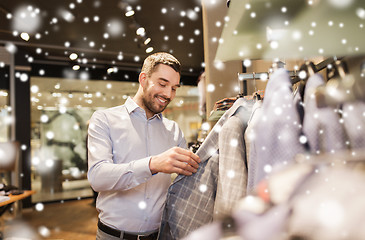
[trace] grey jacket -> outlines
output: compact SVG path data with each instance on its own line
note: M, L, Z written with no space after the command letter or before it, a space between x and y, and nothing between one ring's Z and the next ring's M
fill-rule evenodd
M223 178L219 179L219 171L222 166L219 159L221 158L219 150L219 143L220 133L228 131L223 129L226 122L237 112L241 112L246 120L238 121L241 125L239 132L235 131L240 138L237 140L238 148L242 145L244 131L242 122L247 122L250 115L253 103L243 99L238 99L233 105L218 121L196 153L200 157L201 162L197 172L191 176L179 175L170 187L168 191L166 202L162 217L162 221L159 235L159 239L180 239L184 237L194 230L212 221L214 216L215 211L221 212L220 208L223 212L228 210L222 208L222 200L227 197L228 192L232 192L233 189L229 190L231 186L238 184L243 184L247 181L241 178L246 178L246 171L244 157L246 152L239 151L241 156L235 156L231 155L226 161L227 163L231 161L240 161L239 166L234 169L241 171L240 175L237 171L231 174L236 176L225 184ZM216 199L220 204L215 206ZM227 142L223 145L228 145L232 142ZM243 192L241 191L243 195L245 186L242 186ZM224 185L224 190L219 186ZM242 197L238 193L237 198ZM232 154L232 152L226 151L227 153ZM235 124L231 125L234 129ZM237 122L237 119L231 121Z

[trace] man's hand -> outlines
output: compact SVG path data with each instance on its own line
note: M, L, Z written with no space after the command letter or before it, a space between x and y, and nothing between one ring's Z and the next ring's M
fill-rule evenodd
M191 175L196 172L199 166L200 160L199 156L188 150L178 147L174 147L156 156L152 156L150 162L150 169L152 174L159 172L168 173L174 173L186 175Z

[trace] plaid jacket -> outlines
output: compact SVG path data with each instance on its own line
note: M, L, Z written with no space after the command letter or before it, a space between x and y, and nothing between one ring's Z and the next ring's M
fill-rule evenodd
M220 137L225 135L219 135L225 124L234 115L239 107L244 108L243 112L247 112L247 120L250 115L253 103L243 99L238 99L233 105L218 121L196 153L200 157L201 162L197 172L191 176L179 175L169 188L163 213L159 236L160 240L169 239L180 239L184 237L194 230L212 221L215 212L219 213L222 208L222 204L215 206L215 202L218 196L222 196L226 194L222 189L218 191L217 195L218 184L224 184L219 178L219 169L223 166L219 162L220 155L219 154L219 143ZM240 156L235 156L229 151L226 153L231 155L229 161L236 160L242 162L234 169L241 168L242 174L235 173L235 179L243 178L247 178L244 158L245 154L244 149L239 149ZM229 142L224 138L226 146L232 146L235 151L240 148L239 142L243 142L244 124L239 124L241 129L238 132L237 129L228 130L227 134L234 132L241 136L236 145ZM234 184L245 182L246 180L239 180ZM225 189L229 189L231 187L224 185ZM243 192L246 186L242 186ZM222 212L227 210L223 208Z

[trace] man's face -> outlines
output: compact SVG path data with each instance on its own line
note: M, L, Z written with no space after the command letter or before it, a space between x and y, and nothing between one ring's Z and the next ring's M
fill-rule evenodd
M169 66L163 64L159 64L155 70L149 78L146 74L145 78L145 82L143 88L143 92L144 92L142 100L148 118L153 116L154 114L162 112L173 99L175 97L177 88L180 86L180 74L175 71L174 69Z

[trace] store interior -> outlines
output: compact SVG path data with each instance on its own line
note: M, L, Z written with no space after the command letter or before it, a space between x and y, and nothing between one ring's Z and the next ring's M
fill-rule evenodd
M182 63L181 84L174 99L162 114L166 118L176 121L183 132L190 149L197 150L228 109L221 110L216 105L222 100L243 98L249 101L265 99L271 78L277 70L284 69L288 72L293 89L300 89L312 75L319 74L327 82L322 87L318 87L313 95L318 106L338 108L345 126L349 125L345 109L348 103L360 107L358 113L349 117L356 120L357 128L352 127L346 131L351 145L357 148L346 148L356 160L348 157L346 151L337 153L348 161L356 161L356 169L360 169L365 158L365 110L363 106L365 99L365 4L359 0L283 0L275 1L221 0L153 1L131 0L110 1L90 0L70 0L52 3L34 0L4 0L0 4L0 174L3 184L14 187L18 190L30 191L28 196L1 208L0 239L11 239L15 233L6 233L7 223L15 219L31 221L35 236L23 239L55 239L60 236L60 229L48 227L45 223L35 226L44 208L48 207L46 215L51 218L51 209L57 212L55 205L68 203L67 207L81 209L90 204L94 194L87 178L87 158L86 139L89 119L95 111L123 104L128 97L133 97L138 88L138 75L145 57L152 53L162 51L172 53ZM291 225L291 237L281 235L276 239L303 239L294 237L305 228L297 230L296 222ZM95 208L91 206L85 216L93 216L92 221L96 222ZM322 228L315 236L333 240ZM95 239L96 226L90 230L91 234L81 239ZM251 232L242 230L241 239L249 239ZM318 161L328 161L328 157L318 154ZM64 239L80 239L81 235L71 235ZM266 234L257 234L258 239L265 239ZM343 230L345 237L354 236ZM83 200L83 207L76 206ZM351 133L355 136L352 144ZM211 239L220 239L218 235Z

